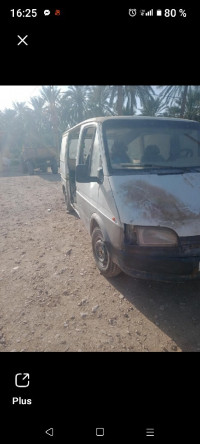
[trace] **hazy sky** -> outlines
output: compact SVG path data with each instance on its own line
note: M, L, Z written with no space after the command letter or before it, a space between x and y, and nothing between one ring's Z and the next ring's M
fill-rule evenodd
M28 102L31 96L34 96L39 94L39 89L40 91L41 86L35 86L31 85L33 86L0 86L0 110L2 110L6 108L12 108L12 103L15 102Z
M41 84L40 86L29 85L31 86L4 86L0 85L0 110L4 110L6 108L13 108L12 103L15 102L27 102L27 105L31 97L40 95ZM60 90L65 90L67 86L59 86Z
M32 85L28 86L6 86L0 85L0 110L2 111L6 108L13 108L13 102L25 102L29 104L30 97L32 97L40 95L40 93L41 85L37 86ZM67 87L66 86L58 85L58 87L62 90L60 91L65 91ZM154 90L156 91L156 89L154 86Z

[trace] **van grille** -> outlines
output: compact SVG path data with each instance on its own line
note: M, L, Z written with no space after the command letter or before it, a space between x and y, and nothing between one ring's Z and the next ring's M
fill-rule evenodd
M200 249L200 236L190 236L186 237L180 237L179 239L180 245L183 249L187 248L185 249L193 250Z

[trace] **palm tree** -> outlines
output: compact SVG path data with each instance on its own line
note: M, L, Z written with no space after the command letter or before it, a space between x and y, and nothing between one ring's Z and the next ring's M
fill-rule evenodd
M71 125L69 119L69 110L68 101L65 96L64 93L60 100L60 105L58 110L59 128L60 133L62 133L66 130L70 128Z
M39 97L35 96L30 98L30 103L32 107L35 112L41 112L43 109L45 101L44 97Z
M18 142L18 149L21 150L23 143L23 142L28 143L30 142L30 128L32 124L32 122L30 116L30 109L26 104L26 102L13 102L13 107L15 112L15 116L14 125L12 132L16 134L16 142Z
M26 102L13 102L13 108L15 111L17 116L21 117L22 118L23 118L25 114L28 109L27 104L26 106Z
M15 152L16 156L20 153L23 143L25 132L26 126L24 116L23 117L14 109L9 109L5 108L1 115L0 127L2 134L1 147L2 151L6 151L8 153ZM19 111L20 107L16 107ZM21 109L24 109L23 105Z
M39 132L43 129L44 125L44 115L45 115L44 111L44 107L45 99L41 97L32 97L31 99L30 97L30 102L29 102L32 108L31 110L32 112L32 117L36 126L37 133L38 132Z
M187 98L189 93L195 89L198 91L200 90L200 86L195 87L191 85L186 85L182 86L177 85L173 86L158 86L158 88L161 89L160 99L164 101L166 105L174 105L172 104L177 103L176 100L180 98L180 112L179 117L183 118L185 114Z
M200 120L200 92L197 87L195 87L189 91L187 95L185 105L184 118L194 120ZM180 98L175 101L173 106L169 107L167 107L167 111L165 113L166 116L180 117L182 108L182 99Z
M7 151L9 151L11 147L16 145L18 135L16 129L16 112L15 110L6 108L3 112L1 112L0 126L1 136L1 148L2 152Z
M193 87L195 88L189 92L187 98L185 108L185 118L193 120L197 120L200 121L200 92L197 87Z
M41 90L40 91L41 97L44 101L44 105L46 112L47 117L49 117L52 132L53 132L52 136L53 136L55 148L59 154L60 148L60 141L58 127L58 108L60 100L60 89L56 86L42 86Z
M110 106L114 107L117 115L121 115L122 113L123 104L124 100L124 87L121 85L117 85L119 86L109 86L110 90Z
M109 102L110 92L109 86L106 86L98 85L96 86L91 86L88 90L87 99L88 97L87 106L87 111L88 117L96 117L100 116L113 115L113 110L110 106Z
M40 97L42 98L49 108L49 109L53 109L58 103L59 105L60 93L61 92L60 89L56 86L42 86L41 90L40 91Z
M130 114L133 114L135 109L137 109L138 105L137 99L138 101L138 98L140 103L143 107L149 99L151 99L152 95L154 92L153 88L150 86L144 85L128 85L130 86L125 86L125 91L127 98L127 105L129 108Z
M159 97L157 98L150 97L150 98L146 100L142 108L140 109L141 113L140 115L147 116L160 116L164 115L162 113L163 109L164 111L165 105L163 105L161 100Z
M126 113L133 115L137 106L137 98L141 102L139 103L144 104L147 99L154 93L152 86L128 85L119 85L115 86L110 86L110 105L115 107L117 115L123 114L123 106Z
M69 86L68 89L64 95L63 95L66 100L66 106L68 109L68 120L71 126L72 126L82 121L86 118L87 114L87 98L88 86Z

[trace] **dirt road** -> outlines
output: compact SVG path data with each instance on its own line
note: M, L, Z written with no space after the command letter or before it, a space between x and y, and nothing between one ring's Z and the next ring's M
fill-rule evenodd
M184 284L168 284L134 279L123 274L114 279L105 279L99 272L93 260L90 237L81 221L75 216L66 212L59 176L50 173L31 176L22 176L12 173L8 176L1 175L0 182L1 217L0 224L0 351L42 351L62 352L71 351L139 351L143 352L162 351L176 352L181 351L200 351L200 282L188 282Z

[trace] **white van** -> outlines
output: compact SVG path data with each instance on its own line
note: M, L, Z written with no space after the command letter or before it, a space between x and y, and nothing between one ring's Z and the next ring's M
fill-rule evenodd
M116 276L122 271L134 277L167 281L183 281L200 277L200 123L184 119L145 117L119 117L96 117L80 123L63 134L60 157L60 168L62 187L68 210L75 210L84 223L91 236L94 258L101 273L107 277Z

